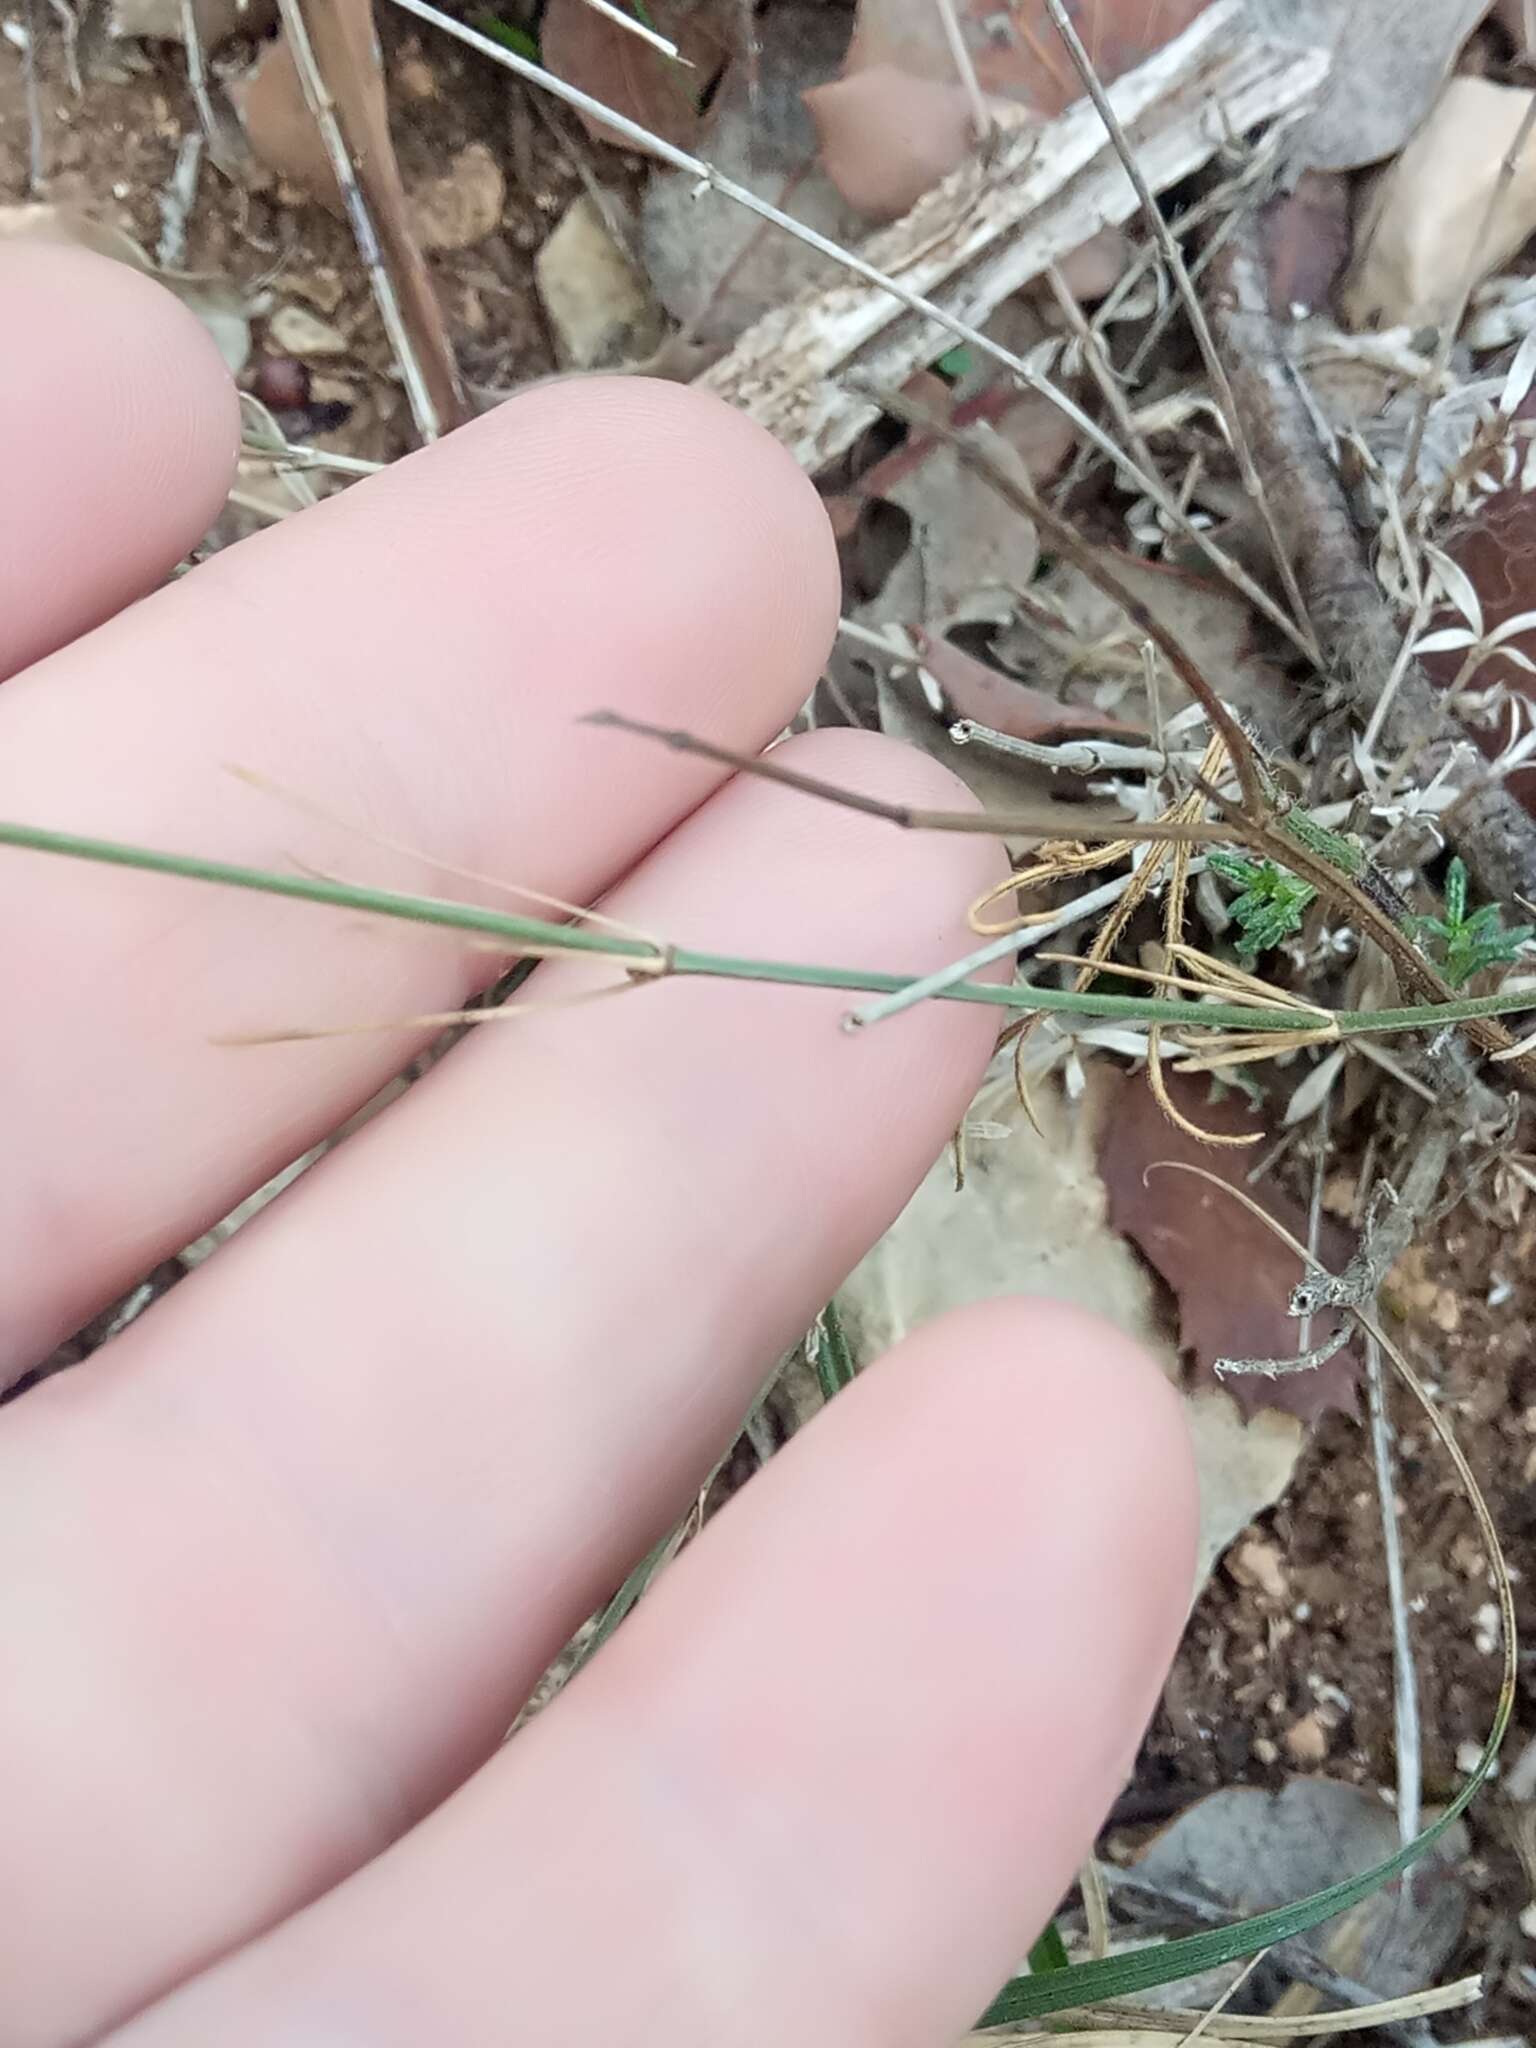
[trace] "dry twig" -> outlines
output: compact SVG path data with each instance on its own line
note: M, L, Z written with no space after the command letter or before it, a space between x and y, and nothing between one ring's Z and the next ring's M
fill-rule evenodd
M317 0L317 21L328 41L326 65L322 66L302 0L278 0L281 22L306 103L320 133L390 346L397 362L417 429L424 441L434 440L463 417L463 401L452 356L422 260L404 225L403 205L392 205L384 215L391 244L389 262L364 185L365 177L377 183L393 170L393 159L384 165L378 150L366 151L362 136L348 136L327 72L347 81L354 92L364 91L368 64L351 45L352 22L343 18L336 0ZM408 299L413 312L409 321L403 308Z
M1225 366L1179 246L1144 175L1136 151L1125 132L1091 58L1061 0L1045 0L1049 14L1104 125L1136 193L1140 209L1166 265L1193 332L1237 463L1242 484L1258 509L1273 550L1282 585L1296 621L1310 635L1304 603L1293 570L1281 542L1262 477L1255 464Z

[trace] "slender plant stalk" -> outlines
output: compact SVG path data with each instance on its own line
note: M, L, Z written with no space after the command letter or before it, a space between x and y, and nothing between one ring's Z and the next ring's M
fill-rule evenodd
M1392 1436L1380 1349L1373 1337L1365 1340L1367 1387L1373 1458L1382 1525L1386 1579L1392 1626L1397 1807L1400 1840L1410 1842L1419 1830L1421 1811L1421 1743L1417 1685L1407 1604L1398 1518Z
M1178 244L1143 174L1137 158L1093 62L1061 0L1046 0L1047 10L1128 174L1153 238L1162 253L1196 339L1237 462L1243 487L1259 510L1279 575L1295 620L1310 645L1311 659L1320 664L1321 658L1293 566L1283 544L1261 475L1257 469L1227 372Z
M0 846L141 871L503 939L510 955L574 953L613 960L642 981L671 976L739 980L754 983L884 994L906 990L916 976L849 967L724 956L669 946L661 942L543 920L451 899L409 894L318 876L288 874L0 820ZM1199 1003L1065 990L1050 986L960 982L937 992L937 998L1023 1012L1054 1011L1104 1019L1259 1032L1296 1033L1299 1017L1338 1038L1402 1031L1431 1031L1536 1007L1536 993L1525 988L1414 1006L1328 1012L1235 1003Z
M987 144L992 137L994 126L958 16L954 0L934 0L956 70L970 108L974 138L978 146Z

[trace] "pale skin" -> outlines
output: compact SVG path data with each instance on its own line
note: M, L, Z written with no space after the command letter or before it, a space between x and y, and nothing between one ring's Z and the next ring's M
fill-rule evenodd
M1081 1312L1000 1300L929 1323L843 1395L707 1531L560 1701L507 1748L498 1740L550 1656L685 1505L772 1363L891 1219L960 1116L988 1057L994 1019L937 1004L850 1038L837 993L676 983L485 1027L97 1357L0 1410L0 2016L6 2046L472 2048L519 2041L555 2048L928 2048L962 2034L1051 1912L1122 1781L1170 1658L1191 1582L1195 1495L1177 1400L1135 1346ZM298 862L413 891L456 889L433 859L604 905L658 935L723 951L929 970L967 944L964 908L999 871L989 841L908 834L576 721L602 704L747 749L766 743L803 699L829 644L838 585L816 497L775 445L721 406L669 385L617 381L545 387L341 498L158 588L222 502L238 433L233 394L201 329L145 279L70 252L12 249L1 258L0 815L264 865ZM0 891L0 1380L8 1380L363 1102L427 1034L423 1029L236 1049L221 1034L398 1018L458 1005L498 964L457 939L190 885L7 852ZM894 799L953 807L964 798L938 765L867 734L794 741L799 764ZM421 853L389 853L225 773L234 762ZM595 970L561 963L535 977L542 998L593 985Z

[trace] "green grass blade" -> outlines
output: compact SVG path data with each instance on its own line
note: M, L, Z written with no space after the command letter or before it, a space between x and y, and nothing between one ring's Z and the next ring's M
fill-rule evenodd
M494 12L483 10L468 16L469 25L484 35L532 63L542 64L541 48L537 40L528 31L507 22Z
M1057 1923L1054 1917L1047 1925L1029 1952L1028 1962L1031 1975L1037 1977L1070 1968L1068 1953Z
M1237 1960L1317 1926L1343 1912L1402 1872L1430 1848L1464 1811L1492 1765L1509 1716L1510 1702L1505 1700L1478 1769L1434 1823L1393 1856L1356 1877L1335 1884L1288 1905L1172 1941L1014 1981L1004 1988L977 2023L978 2027L1000 2026L1132 1995Z
M852 1383L857 1370L834 1302L829 1302L818 1319L810 1348L810 1361L816 1374L824 1400L828 1401Z
M749 959L700 953L571 924L554 923L447 898L430 897L143 848L117 841L0 821L0 845L320 904L389 918L487 934L505 939L509 953L563 951L608 957L641 973L733 979L774 985L840 989L864 994L897 994L909 988L914 976L820 964ZM1047 985L961 982L937 991L934 999L987 1005L1017 1012L1055 1012L1131 1022L1292 1033L1310 1023L1308 1012L1075 991ZM1530 990L1501 991L1485 996L1392 1009L1314 1013L1320 1028L1332 1024L1340 1036L1439 1029L1444 1025L1536 1008Z
M631 1571L603 1610L588 1641L583 1646L577 1669L586 1663L611 1636L636 1605L679 1540L683 1524L679 1524L658 1542Z

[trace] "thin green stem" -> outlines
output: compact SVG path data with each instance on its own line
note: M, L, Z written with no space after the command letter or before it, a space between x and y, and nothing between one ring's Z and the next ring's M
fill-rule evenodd
M446 898L414 895L318 876L287 874L0 820L0 846L122 867L400 920L489 935L506 941L508 953L567 952L610 959L646 978L680 975L891 995L910 987L913 975L838 966L730 957L667 947L657 942L540 919ZM1521 989L1439 1003L1387 1009L1337 1012L1080 992L1043 985L1005 985L964 981L936 992L935 1000L967 1002L1020 1012L1048 1012L1207 1029L1289 1033L1331 1027L1340 1037L1426 1029L1536 1008L1536 991Z
M166 853L119 842L0 821L0 845L274 895L412 922L420 922L507 938L510 951L538 947L614 956L639 962L663 960L663 948L650 943L441 898L417 896L317 876L281 873L198 857Z

